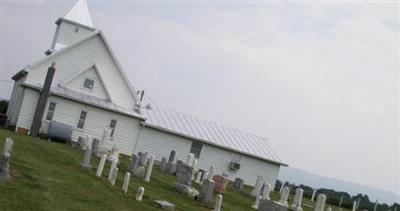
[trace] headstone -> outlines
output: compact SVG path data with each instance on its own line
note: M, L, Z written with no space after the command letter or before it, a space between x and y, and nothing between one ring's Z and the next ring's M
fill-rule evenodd
M195 158L192 163L193 170L192 175L191 181L192 179L192 182L195 178L195 173L197 170L197 162L198 162Z
M258 209L260 201L262 197L261 195L257 195L255 198L255 202L251 207L254 209Z
M329 206L326 211L332 211L332 208Z
M151 177L153 165L154 165L154 161L155 157L152 155L151 154L148 164L146 171L145 178L146 183L147 182L149 182Z
M221 194L225 193L226 188L229 181L227 178L220 175L214 175L213 179L215 183L214 187L214 191Z
M212 179L214 175L215 170L215 166L212 166L209 168L208 175L207 179Z
M176 153L175 151L171 151L168 161L168 162L166 166L166 172L170 174L174 174L176 171L176 164L174 162L175 157Z
M254 197L259 195L260 193L261 188L263 183L264 178L260 175L257 175L257 179L255 185L250 194Z
M118 167L116 167L113 172L112 180L111 181L111 185L114 186L117 178L118 172Z
M353 201L353 204L352 211L356 211L357 203L356 201Z
M219 194L216 196L216 200L215 205L213 211L220 211L221 209L223 197L221 194Z
M175 189L179 192L187 192L187 190L191 187L192 183L191 176L192 178L193 168L185 163L181 162L183 161L178 160L177 165L176 180L174 184L174 189Z
M143 187L139 187L137 191L136 197L136 201L137 201L141 202L144 194L144 188Z
M208 177L208 173L209 172L205 171L202 176L201 181L200 179L200 184L203 184L203 181L207 179Z
M113 144L112 148L110 153L109 160L116 160L118 163L119 159L119 148L117 144Z
M115 169L116 169L117 165L117 161L113 160L112 159L110 169L109 171L108 180L111 181L113 177Z
M155 200L155 203L159 205L157 206L162 209L170 211L174 211L175 209L175 205L167 201L163 200Z
M87 147L87 149L86 149L83 162L82 161L81 165L85 170L91 170L92 168L91 164L90 164L92 153L91 147Z
M299 188L297 188L295 192L295 194L293 202L291 205L292 208L297 211L301 211L303 210L302 205L303 189Z
M9 153L11 155L12 148L14 143L14 141L9 137L10 138L6 138L5 145L4 143L3 151L2 155L6 155L4 154Z
M166 167L168 162L167 158L163 157L162 158L160 164L160 170L164 172L166 171Z
M273 201L272 200L262 199L259 204L258 209L258 211L287 211L288 209L287 207L280 205L280 204Z
M372 211L377 211L378 201L377 199L374 206L374 210Z
M106 160L107 156L105 154L101 157L97 170L96 175L97 177L101 177L103 170Z
M138 153L139 161L139 165L142 166L147 166L147 157L145 153L141 152Z
M288 206L288 198L290 193L290 189L288 187L284 187L284 188L282 192L280 197L279 204L286 207Z
M86 138L84 144L84 146L85 144L84 149L91 148L92 144L92 140L90 135L86 135Z
M232 187L234 191L241 191L244 185L244 180L240 178L235 178L235 180Z
M313 189L312 198L311 196L311 201L314 201L317 190L318 189Z
M326 195L321 193L322 194L318 194L317 200L314 211L324 211L324 209L326 201Z
M270 197L269 196L272 188L270 184L265 184L264 187L262 194L262 199L266 200L264 199L270 200Z
M141 178L144 178L145 176L146 171L146 167L144 166L138 166L133 172L134 176Z
M139 164L139 160L138 156L137 156L134 154L132 154L131 161L128 167L128 171L132 173L133 173L136 168L137 168Z
M197 200L203 203L210 203L210 202L212 199L214 187L214 181L210 179L204 179L203 182L200 193L199 194L197 197Z
M0 161L0 182L7 182L11 179L9 170L10 164L10 154L11 153L7 152L2 155L1 154Z
M176 153L175 151L171 151L170 154L168 162L174 162L175 157Z
M102 138L100 142L99 147L97 150L97 155L100 156L103 154L105 154L107 151L107 147L109 140L111 132L111 129L109 128L105 128L103 134Z
M280 193L282 193L284 186L285 188L285 183L282 182L281 185L279 192Z
M125 176L124 177L123 185L122 189L125 194L129 191L128 190L130 179L131 176L129 172L126 172Z
M91 145L92 151L92 153L95 153L93 154L98 155L99 152L100 140L95 138L92 140L92 147Z
M195 158L194 154L193 153L189 153L187 157L187 159L186 164L192 167L194 166L192 165Z
M203 173L201 171L197 171L196 174L195 181L193 181L197 184L200 184L202 175Z

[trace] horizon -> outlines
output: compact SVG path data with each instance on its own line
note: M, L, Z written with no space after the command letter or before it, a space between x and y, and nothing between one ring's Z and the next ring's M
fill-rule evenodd
M307 3L248 3L166 3L120 2L116 4L88 1L94 25L103 31L134 87L146 90L150 97L166 107L266 137L274 148L289 166L326 177L364 185L400 194L400 149L398 131L398 102L399 54L398 50L400 26L397 17L396 3L332 3L323 5ZM54 21L67 13L75 1L52 2L42 1L35 3L4 1L2 5L1 61L1 81L7 80L21 68L36 61L44 56L43 52L49 48L55 31ZM0 97L8 97L13 85L4 81L1 85ZM344 168L347 174L337 173Z

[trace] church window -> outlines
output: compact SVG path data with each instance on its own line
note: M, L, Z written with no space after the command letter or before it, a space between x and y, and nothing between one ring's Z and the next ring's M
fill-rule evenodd
M117 122L117 120L113 119L112 119L110 123L110 126L111 132L110 136L113 137Z
M54 115L56 104L55 102L50 102L48 107L48 111L46 116L46 120L52 121Z
M84 86L83 84L84 88L90 89L93 89L94 85L94 80L86 78L84 82Z
M201 151L202 147L202 144L197 142L192 142L191 149L190 148L190 153L193 153L197 159L198 157L199 159Z
M77 128L82 129L83 129L85 122L87 114L87 112L85 111L81 111L79 117L78 123L77 124Z

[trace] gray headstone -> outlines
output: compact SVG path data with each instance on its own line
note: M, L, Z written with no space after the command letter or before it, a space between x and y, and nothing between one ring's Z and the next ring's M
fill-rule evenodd
M144 166L139 166L133 170L134 177L135 176L140 178L144 178L145 176L146 171L146 167Z
M170 154L168 162L173 162L175 158L176 153L174 150L170 152Z
M142 166L147 166L147 154L142 152L140 152L138 153L139 157L139 165Z
M166 171L167 162L168 164L167 158L163 157L161 160L160 166L160 170L164 172L165 171Z
M259 205L257 211L286 211L288 210L287 207L281 205L274 202L275 201L265 199L261 199L263 200L260 200Z
M176 164L172 162L168 162L166 166L166 172L169 174L175 174L176 170Z
M179 159L177 163L176 180L174 184L174 189L178 190L180 192L184 192L189 188L190 188L192 184L192 179L191 181L193 171L193 167L185 163L184 163L180 160Z
M96 154L99 152L100 140L95 138L94 140L93 138L92 145L92 151L95 155Z
M136 168L138 167L139 163L139 158L134 154L133 153L131 159L132 159L128 167L128 171L132 173L133 173Z
M166 210L170 211L174 211L175 209L175 205L167 201L163 200L155 200L155 204L156 202L160 208Z
M234 182L232 187L233 189L233 190L237 191L241 191L244 185L244 180L240 178L236 178Z
M9 170L10 164L10 155L7 151L7 153L3 154L0 159L0 182L2 181L6 182L10 180L10 174Z
M203 203L210 203L212 199L213 195L214 187L214 181L210 179L204 179L203 182L199 195L197 196L197 200Z
M88 170L92 169L92 167L90 163L91 161L92 151L90 147L88 147L85 152L84 159L82 163L81 162L81 166L85 169Z

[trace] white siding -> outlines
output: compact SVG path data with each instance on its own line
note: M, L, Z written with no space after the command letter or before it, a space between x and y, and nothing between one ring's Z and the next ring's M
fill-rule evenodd
M67 46L81 39L94 31L92 31L76 25L63 21L57 26L57 29L55 37L55 43L59 43L63 45ZM78 32L75 32L75 28L79 28Z
M105 85L108 89L113 100L113 103L128 109L133 109L135 101L126 82L124 80L110 54L106 48L104 42L100 36L101 35L97 35L92 38L76 46L53 57L52 59L45 62L30 69L27 78L26 82L34 85L38 85L42 86L48 68L54 60L56 63L56 71L53 82L53 87L61 83L72 76L76 73L96 63L97 68L104 80Z
M9 103L7 114L11 119L10 123L11 125L15 125L18 119L18 115L19 115L23 98L24 89L23 88L21 85L25 79L26 78L20 78L20 79L14 82L14 84L11 97Z
M139 141L134 153L138 153L140 151L144 152L148 152L156 157L156 160L161 160L162 157L169 157L171 150L175 150L176 154L175 159L187 160L185 159L190 150L191 143L185 140L184 138L170 134L157 130L151 128L145 127L140 134Z
M75 128L72 135L72 139L76 141L79 136L91 135L92 138L101 139L104 129L109 127L111 119L117 119L117 125L110 146L115 142L119 147L122 154L131 155L137 136L139 128L139 120L134 118L86 105L73 101L55 96L50 96L43 117L42 127L47 128L49 122L45 120L47 112L47 108L50 102L55 102L56 106L53 118L53 121L61 122L72 126ZM20 119L17 126L30 129L36 104L38 97L38 92L31 89L26 89L25 95L21 112ZM83 130L76 128L80 112L82 110L87 111L87 115Z
M68 88L72 90L84 93L89 95L96 96L97 98L109 100L105 88L104 88L100 78L97 74L93 67L81 74L76 78L64 85ZM93 89L88 89L83 87L84 82L86 78L93 80L94 80L94 85Z
M233 180L237 177L244 179L246 184L250 185L254 185L258 174L264 176L266 182L274 186L279 172L279 165L270 163L266 161L261 160L210 145L203 144L203 145L198 163L198 167L208 171L209 167L213 165L216 167L216 174L228 173L230 179ZM168 157L171 150L176 150L176 159L180 159L186 162L186 157L190 150L192 141L191 139L178 136L151 128L145 127L143 131L141 132L138 144L135 153L139 151L148 152L156 156L156 159L159 160L163 157ZM239 157L241 158L241 168L236 172L230 172L228 168L231 161Z
M21 107L20 114L18 118L17 124L16 126L21 128L30 129L33 118L35 113L37 102L39 98L39 93L36 91L29 89L25 88L24 91L24 95Z

